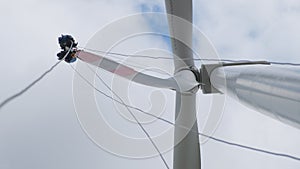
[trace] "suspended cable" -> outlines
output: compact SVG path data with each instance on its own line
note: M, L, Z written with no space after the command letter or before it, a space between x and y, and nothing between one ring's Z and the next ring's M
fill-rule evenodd
M131 115L142 130L149 140L153 146L159 154L160 157L167 169L171 169L170 168L167 163L159 149L153 140L150 135L144 127L139 121L137 117L134 114L129 108L128 106L125 106L128 111ZM122 98L110 88L108 84L106 84L104 80L99 76L97 72L94 72L87 64L87 66L91 71L95 73L98 78L102 83L102 84L106 86L106 88L112 92L120 101L117 102L121 103L119 104L126 105ZM83 76L71 65L70 65L75 72L83 78ZM93 86L90 82L86 81L91 86L94 88L94 84ZM115 100L114 98L110 97L111 98ZM102 90L101 93L103 93ZM97 91L99 91L98 89Z
M203 61L220 62L231 62L235 63L244 62L253 62L253 60L243 60L225 59L219 59L201 58L180 58L164 57L158 56L158 57L146 55L128 54L119 53L115 52L110 52L98 50L82 47L80 48L93 52L95 52L103 54L110 56L119 56L123 57L140 58L156 59L169 60L186 60ZM300 63L296 63L282 62L269 61L269 63L276 65L283 65L296 66L300 66Z
M174 123L166 119L156 116L141 109L130 105L128 105L123 102L119 101L100 90L91 83L84 77L74 68L72 67L79 76L87 83L98 92L108 98L124 106L128 109L130 108L142 113L150 116L169 124L174 126L175 127L179 127L198 134L200 136L202 136L213 140L217 142L225 144L230 146L237 147L243 149L250 150L255 152L259 152L261 153L279 157L282 157L298 161L300 162L300 157L295 156L283 153L273 152L275 151L270 151L258 148L256 148L249 146L228 141L211 136L205 134L197 131L192 130L189 128L181 125L177 125Z
M39 77L35 80L22 90L19 92L9 97L3 101L0 105L0 110L7 104L15 99L19 97L26 92L32 87L38 83L40 81L56 67L60 63L65 59L71 50L73 45L73 44L72 42L71 47L63 58L63 59L57 62L46 71Z
M129 108L130 107L126 107L126 108L131 115L135 120L143 131L150 141L155 148L156 150L159 154L166 167L167 168L169 169L169 167L167 163L159 149L156 145L155 143L149 134L143 126L139 121L137 117L134 114ZM122 98L109 87L105 82L98 74L97 72L94 72L98 78L102 83L103 84L105 85L107 89L113 93L124 105L125 103ZM90 67L90 66L87 65L90 70L93 71Z
M295 63L281 62L270 62L271 64L282 65L296 66L300 66L300 64L299 63Z
M122 63L122 65L129 66L127 67L135 68L143 70L145 70L145 67L141 65L138 65L138 63L133 63L123 62L123 64L121 59L116 59L117 62ZM151 69L147 68L146 71L157 73L165 75L163 72L158 69L154 68Z
M51 68L44 73L38 78L35 80L30 84L22 90L19 92L11 96L3 101L0 105L0 109L6 105L6 104L15 99L23 94L37 83L41 80L56 67L60 62L59 60L57 63L56 63L52 66L51 67Z

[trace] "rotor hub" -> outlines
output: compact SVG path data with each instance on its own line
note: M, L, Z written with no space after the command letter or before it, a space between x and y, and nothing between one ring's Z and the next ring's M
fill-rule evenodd
M174 77L179 87L179 92L189 94L193 94L197 92L199 90L200 86L200 74L198 70L196 68L192 67L186 67L188 68L183 68L174 73Z

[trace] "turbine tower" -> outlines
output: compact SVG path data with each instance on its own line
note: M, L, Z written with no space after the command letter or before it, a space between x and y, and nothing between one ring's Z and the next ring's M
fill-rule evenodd
M201 167L200 150L199 137L197 133L192 131L198 131L197 120L195 121L192 119L197 119L196 113L196 92L183 93L178 91L176 93L176 110L175 119L176 117L175 126L174 141L175 147L174 146L173 168L176 169L200 169ZM187 24L186 26L182 27L175 23L178 19L175 18L181 18L191 23L193 22L193 5L192 0L165 0L166 10L169 15L168 17L170 37L177 37L183 35L184 42L183 42L176 38L172 38L172 47L174 59L175 70L174 75L179 72L183 70L187 70L192 71L195 67L193 59L193 54L191 48L187 45L192 43L192 37L193 31L192 24ZM190 132L176 126L190 126L191 121L193 123Z

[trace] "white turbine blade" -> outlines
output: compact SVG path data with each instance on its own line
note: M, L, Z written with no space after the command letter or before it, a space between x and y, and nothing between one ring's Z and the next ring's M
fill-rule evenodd
M213 86L223 93L228 93L229 95L256 110L292 126L300 128L300 70L295 68L286 68L275 66L270 66L255 65L251 66L244 66L220 67L215 69L211 74L210 79Z
M132 68L129 67L121 64L117 62L101 56L84 51L79 51L75 54L79 59L85 62L93 65L103 69L112 73L119 76L135 82L141 84L153 87L164 88L170 89L178 91L180 90L174 78L163 79L145 74L137 71Z
M175 145L174 152L173 169L200 169L200 156L199 137L194 131L198 131L196 116L196 94L183 94L177 91L176 96L176 120L175 125L181 125L189 127L193 130L191 131L187 131L179 128L175 128L174 143ZM172 38L172 46L174 57L175 73L183 68L190 67L194 66L193 56L190 48L188 48L192 46L192 28L191 24L181 25L183 24L178 24L178 17L186 20L192 23L192 14L193 16L192 7L192 0L165 0L165 3L168 14L175 16L168 16L170 34Z
M178 69L184 67L190 66L194 66L194 62L192 58L192 50L188 47L192 47L192 33L193 29L192 24L187 24L183 25L184 24L180 21L183 19L187 22L192 23L193 17L192 0L165 0L166 8L169 15L168 18L170 34L172 38L172 41L173 55L180 58L180 59L184 59L182 61L177 58L176 58L174 63L175 65L175 69Z

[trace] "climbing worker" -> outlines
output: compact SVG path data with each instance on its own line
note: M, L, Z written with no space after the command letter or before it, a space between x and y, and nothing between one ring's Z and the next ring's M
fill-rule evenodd
M62 35L62 36L58 38L58 41L60 46L62 50L62 51L57 54L58 59L61 60L64 58L64 60L68 63L72 63L76 61L76 54L75 56L77 49L77 44L74 39L71 35Z

